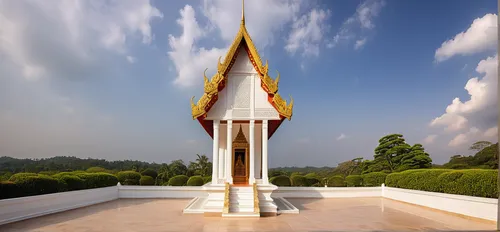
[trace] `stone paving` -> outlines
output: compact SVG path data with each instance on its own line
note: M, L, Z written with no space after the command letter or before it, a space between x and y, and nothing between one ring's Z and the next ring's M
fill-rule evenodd
M283 214L276 217L238 219L234 218L206 217L199 215L183 215L182 210L190 200L186 199L122 199L100 204L22 221L0 226L0 231L5 232L21 231L26 232L32 231L69 232L89 232L93 231L120 232L142 231L146 232L165 231L423 231L427 230L434 231L495 231L496 226L494 222L462 217L439 211L380 198L345 198L323 199L292 199L286 199L300 209L300 214Z

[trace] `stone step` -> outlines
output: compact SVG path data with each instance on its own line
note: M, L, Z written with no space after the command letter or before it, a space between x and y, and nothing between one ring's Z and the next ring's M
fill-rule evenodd
M260 217L260 214L255 213L251 212L231 212L227 214L222 214L222 217L240 217L244 218L253 217Z
M234 196L230 196L230 199L229 197L230 202L245 201L249 201L253 202L254 200L254 198L252 197L235 196Z
M254 212L254 211L253 207L248 208L244 207L246 208L235 208L230 207L229 210L229 212Z
M229 206L242 207L252 207L254 206L254 202L252 201L233 201L235 202L230 202Z

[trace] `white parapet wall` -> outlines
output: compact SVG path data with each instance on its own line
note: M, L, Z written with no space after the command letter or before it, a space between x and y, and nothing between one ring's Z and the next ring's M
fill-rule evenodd
M361 197L381 197L382 187L278 187L278 189L273 191L271 197L296 198L338 198Z
M450 194L430 192L397 188L383 187L383 197L390 199L427 207L440 210L463 215L488 220L493 221L497 221L498 199L467 196Z
M0 200L0 225L26 219L100 203L114 200L120 198L182 198L186 199L199 198L208 198L207 186L192 187L154 186L114 186L104 188L65 192L27 197ZM412 190L387 187L279 187L271 193L273 198L336 198L359 197L381 197L467 216L493 221L497 221L498 199L494 199Z
M197 197L207 197L208 193L204 190L204 186L118 186L119 190L119 198L182 198L191 199Z
M0 225L21 220L73 209L118 199L118 186L114 186L110 187L66 192L50 194L26 197L0 200Z

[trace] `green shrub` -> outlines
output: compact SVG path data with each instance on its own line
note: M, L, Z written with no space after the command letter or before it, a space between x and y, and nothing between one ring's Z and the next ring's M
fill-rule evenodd
M381 172L370 172L372 173L363 174L362 177L363 181L362 181L364 186L367 187L381 186L382 183L385 183L385 180L388 174Z
M498 197L497 183L498 177L498 170L469 169L463 170L441 169L420 169L418 170L410 170L398 173L394 173L387 176L386 186L426 191L441 192L451 194L467 195L472 196L494 198Z
M202 186L204 183L203 178L200 176L193 176L189 178L187 182L187 186Z
M343 177L344 176L339 175L335 175L337 176L330 177L327 182L327 186L330 187L345 187L346 185L346 183Z
M84 181L86 190L87 189L106 187L113 186L117 184L118 183L118 179L114 175L107 173L78 173L74 175L80 178Z
M10 181L4 181L0 182L0 199L2 199L13 198L22 196L20 191L18 187L14 182Z
M55 193L58 191L59 185L57 180L51 177L43 175L36 176L28 176L21 178L17 178L14 182L17 186L23 197L24 196L30 196L44 194Z
M305 180L305 184L307 184L304 186L312 186L318 183L320 183L320 177L315 173L310 173L304 176Z
M141 174L137 172L133 171L121 171L116 174L116 176L119 182L123 185L139 185L140 183Z
M464 195L481 197L494 198L498 197L497 183L498 175L498 170L472 169L466 170L460 170L448 172L443 173L438 176L437 181L441 183L440 188L441 192L452 194Z
M307 181L305 177L301 175L295 174L293 175L292 175L290 179L291 181L292 186L296 186L299 187L303 186L307 186Z
M345 178L346 186L349 187L358 187L363 185L363 179L361 175L350 175Z
M389 174L387 177L388 181L387 180L386 185L390 187L395 187L409 189L419 190L423 191L440 192L441 190L441 184L437 177L443 173L453 171L449 169L417 169L415 170L409 170L398 173Z
M184 175L178 175L169 179L168 184L168 185L173 186L185 186L189 178L188 176Z
M155 184L155 180L150 176L145 175L140 178L140 185L145 186L150 185L148 186L153 185Z
M58 171L42 171L38 172L38 174L45 175L49 175L50 176L58 173Z
M212 176L207 176L203 177L204 184L206 184L210 182L211 182L212 178Z
M291 186L291 182L289 177L287 176L281 175L283 176L276 176L271 178L270 181L273 184L277 186Z
M80 178L76 176L72 175L63 175L55 179L57 179L59 183L59 191L69 191L85 189L86 186L83 180Z
M86 172L91 173L96 173L101 172L108 173L112 173L112 171L105 168L99 167L91 167L87 169Z
M156 178L158 175L158 173L154 170L150 168L146 169L143 171L141 173L142 176L149 176L153 178L153 179L157 179Z
M13 175L9 178L9 181L15 182L19 180L26 179L28 177L38 176L38 174L34 173L17 173Z

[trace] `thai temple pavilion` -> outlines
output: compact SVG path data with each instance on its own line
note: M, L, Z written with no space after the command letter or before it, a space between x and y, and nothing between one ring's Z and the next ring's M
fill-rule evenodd
M213 162L212 183L206 186L208 194L207 199L198 199L203 206L203 211L207 214L222 214L222 216L241 215L247 216L270 215L276 214L276 206L270 196L276 187L268 182L268 141L285 119L290 120L292 116L293 100L288 103L278 94L279 72L274 79L268 73L269 69L268 62L263 63L253 42L245 26L244 7L243 7L240 27L223 61L217 61L217 72L209 79L204 74L204 93L196 103L191 99L192 117L197 120L213 140Z

